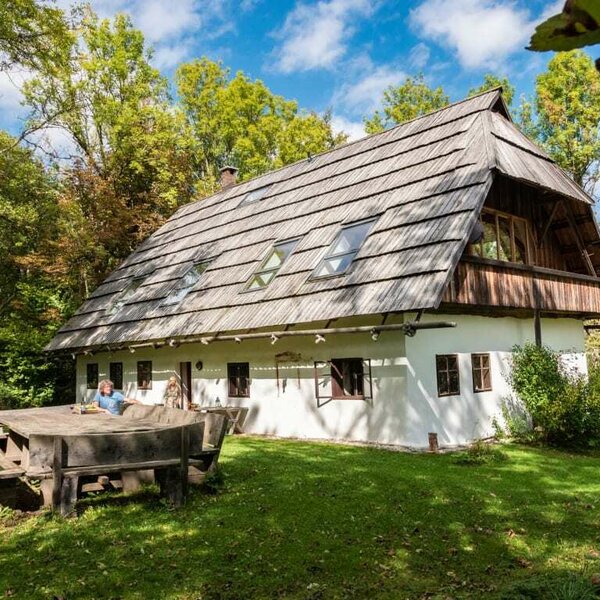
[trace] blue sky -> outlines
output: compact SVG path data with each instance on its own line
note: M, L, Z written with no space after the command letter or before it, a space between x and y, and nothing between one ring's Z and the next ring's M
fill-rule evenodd
M545 68L550 55L527 52L524 48L536 23L561 9L563 1L522 0L201 0L92 0L91 4L98 14L109 17L117 12L127 12L155 50L153 62L169 78L179 63L204 55L221 60L233 71L242 70L254 78L260 78L276 93L296 99L301 107L320 112L331 109L336 128L346 130L354 138L362 135L362 116L371 114L378 106L383 89L421 71L432 86L442 85L453 101L460 99L489 72L508 76L516 87L518 95L532 91L536 75ZM0 126L15 132L23 115L19 102L18 86L23 74L15 73L0 80ZM62 8L70 6L68 0L57 0Z

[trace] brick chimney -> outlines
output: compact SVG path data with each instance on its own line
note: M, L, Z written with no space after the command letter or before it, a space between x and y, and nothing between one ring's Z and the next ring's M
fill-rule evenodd
M238 169L232 166L223 166L220 170L220 179L221 189L224 190L236 184L237 180L237 175Z

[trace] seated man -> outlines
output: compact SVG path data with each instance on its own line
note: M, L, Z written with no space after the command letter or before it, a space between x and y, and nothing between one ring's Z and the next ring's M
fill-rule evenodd
M98 386L98 391L95 396L92 403L95 406L102 412L114 415L120 415L122 412L123 404L127 403L136 404L141 403L137 400L132 398L126 398L119 392L115 391L113 382L109 380L101 380Z

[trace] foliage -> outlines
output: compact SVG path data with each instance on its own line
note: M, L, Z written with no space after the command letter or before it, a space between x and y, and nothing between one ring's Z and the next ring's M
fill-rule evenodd
M566 51L600 43L600 7L597 0L568 0L565 4L562 12L549 18L538 25L531 39L529 49L536 51Z
M514 97L515 89L506 76L501 77L487 72L484 76L482 84L469 90L468 95L470 97L498 87L502 87L503 98L508 108L511 109Z
M63 175L63 192L60 203L60 231L55 244L56 252L47 252L47 268L61 279L67 279L80 296L86 294L122 259L181 205L192 199L194 176L189 158L191 143L184 121L171 107L165 79L151 66L142 33L133 28L129 16L117 15L113 21L98 19L88 7L79 28L79 38L71 43L71 61L45 69L39 69L35 77L24 85L24 97L31 110L28 122L28 132L58 128L68 134L72 146L70 162ZM60 158L60 152L50 148L53 158Z
M212 494L217 494L224 491L226 484L226 475L224 470L218 465L215 470L209 472L202 481L202 489L206 492Z
M501 462L507 460L507 455L494 445L487 443L482 440L477 440L465 451L454 454L454 463L469 466L477 466L497 462Z
M573 179L593 195L600 173L600 131L598 125L600 121L600 75L596 70L590 57L581 50L556 54L549 62L548 69L537 77L535 101L524 100L520 110L521 127L525 133L540 143L560 166L572 175Z
M538 448L504 446L509 462L485 464L468 473L447 454L414 454L322 443L307 443L228 436L220 458L228 484L220 495L203 494L193 487L185 508L173 511L152 495L90 497L80 518L68 521L39 514L13 523L0 522L0 595L12 590L11 598L33 600L52 598L155 598L215 600L219 598L351 598L448 598L498 600L535 578L543 591L558 588L571 574L600 571L600 560L596 555L600 483L594 475L598 458Z
M389 127L410 120L446 106L449 102L449 98L441 86L433 89L426 83L424 76L421 73L413 77L407 77L405 81L397 87L391 86L384 91L382 100L383 112L377 111L370 117L364 119L366 132L371 134L380 132Z
M561 365L560 354L547 347L539 347L533 344L527 344L522 347L517 346L513 349L512 366L510 378L511 386L531 415L534 428L540 428L549 443L560 445L575 446L598 445L600 441L600 376L596 371L597 365L588 381L569 372Z
M194 163L202 184L202 190L207 192L216 190L219 168L229 163L239 168L239 176L242 180L259 175L267 171L333 148L347 140L345 134L333 134L329 116L320 117L315 113L306 113L298 110L297 103L274 94L259 80L253 81L240 70L232 79L228 70L219 62L214 62L205 57L180 66L176 74L177 89L181 107L194 138Z
M30 69L47 68L52 68L57 64L67 62L70 39L70 33L63 12L52 3L41 0L1 0L0 5L0 71L7 71L17 65Z
M0 282L3 293L0 303L0 408L13 408L53 401L55 393L63 396L69 373L64 361L49 360L41 351L59 325L72 309L68 292L40 270L35 254L55 235L59 209L57 201L59 183L29 151L18 146L13 137L0 132L0 247Z
M493 424L497 438L501 439L507 435L512 439L524 443L531 443L537 441L538 436L532 425L531 418L521 403L515 401L511 398L503 398L501 409L502 410L503 424L501 424L494 418Z

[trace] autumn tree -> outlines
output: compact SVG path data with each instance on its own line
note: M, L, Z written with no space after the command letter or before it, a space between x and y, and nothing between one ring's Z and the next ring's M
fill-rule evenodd
M150 55L141 32L133 28L129 16L117 15L113 21L98 19L88 8L79 27L79 38L70 46L71 59L66 63L39 69L36 76L24 85L24 97L31 110L27 125L30 140L35 140L31 132L58 130L68 135L70 161L64 171L61 205L65 216L59 242L60 251L47 264L60 266L65 277L74 278L73 284L84 296L143 239L160 225L179 205L189 201L193 194L194 176L189 158L191 141L183 118L173 109L168 95L167 82L150 63ZM56 159L65 154L50 147L47 151Z
M370 134L380 132L389 127L410 120L446 106L449 102L449 98L445 93L442 87L432 88L427 84L422 73L412 77L408 77L401 85L388 87L383 93L382 110L375 111L373 115L364 119L365 129Z
M555 161L572 176L574 180L593 195L600 173L599 161L600 157L600 76L594 67L592 59L580 49L570 52L557 54L550 60L547 70L539 75L536 81L535 96L533 101L524 101L521 107L520 121L522 129L541 144Z
M73 306L68 289L60 286L40 268L35 257L41 248L56 235L59 184L56 179L30 151L19 146L15 139L0 131L0 287L2 294L0 301L0 408L28 405L51 399L62 368L61 362L47 359L40 351Z
M488 90L500 87L502 88L503 97L509 110L511 108L514 99L515 89L506 76L502 77L489 73L484 75L483 82L478 86L471 88L468 93L469 97L482 93Z
M177 90L181 108L194 138L194 162L200 178L200 193L215 191L219 168L226 163L231 163L239 169L239 177L243 180L332 148L346 140L346 135L333 133L328 115L323 116L299 110L296 102L276 95L260 80L253 80L240 71L234 77L221 63L202 58L180 66L176 74Z

